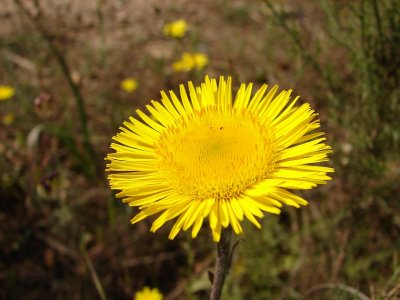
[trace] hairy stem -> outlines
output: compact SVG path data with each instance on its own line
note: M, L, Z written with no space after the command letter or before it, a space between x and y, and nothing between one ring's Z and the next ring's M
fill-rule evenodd
M231 255L230 251L231 237L232 232L231 228L227 228L222 230L220 240L217 245L217 255L215 269L212 284L210 300L218 300L220 299L225 279L228 273L231 261Z

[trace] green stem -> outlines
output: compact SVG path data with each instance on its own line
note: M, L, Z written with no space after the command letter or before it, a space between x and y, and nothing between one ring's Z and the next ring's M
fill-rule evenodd
M215 269L213 276L211 292L210 300L218 300L220 299L224 283L229 270L231 261L231 257L230 248L232 231L230 227L222 230L220 240L217 245L217 255Z
M88 254L85 246L83 240L80 245L80 250L83 257L85 263L89 271L96 289L98 293L101 300L107 300L107 298L102 285L96 271L92 262Z

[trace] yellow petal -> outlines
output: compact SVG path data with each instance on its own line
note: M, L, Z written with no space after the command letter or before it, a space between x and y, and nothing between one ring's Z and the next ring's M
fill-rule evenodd
M221 225L225 228L229 225L229 217L228 212L227 205L225 201L226 200L220 200L219 203L219 217L221 221Z

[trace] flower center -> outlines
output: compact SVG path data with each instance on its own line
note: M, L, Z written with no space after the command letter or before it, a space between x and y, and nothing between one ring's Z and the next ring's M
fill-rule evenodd
M180 193L203 199L211 198L220 199L228 199L239 196L247 189L268 177L273 167L277 152L273 140L273 133L268 125L263 124L255 117L248 113L234 110L228 111L221 111L214 107L209 107L195 112L187 119L183 119L172 127L167 128L160 138L156 147L161 158L159 162L159 169L174 188Z

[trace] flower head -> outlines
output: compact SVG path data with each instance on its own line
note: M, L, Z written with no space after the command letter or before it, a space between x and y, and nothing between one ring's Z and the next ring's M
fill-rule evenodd
M308 204L306 200L292 193L287 189L310 189L331 179L327 174L332 168L314 165L328 160L327 156L332 149L324 143L324 133L317 130L320 126L316 112L307 104L296 105L298 98L291 99L291 90L278 92L278 87L274 86L268 92L265 84L252 96L252 84L242 84L233 100L231 89L231 77L226 80L222 77L218 81L207 78L198 88L189 81L188 90L180 84L180 100L174 92L161 92L161 101L153 101L147 106L148 114L137 109L138 117L129 119L113 139L117 142L110 145L116 151L105 158L111 162L107 166L111 188L121 191L116 195L129 205L139 207L140 212L130 222L135 223L159 213L150 230L154 232L170 220L177 218L168 238L172 239L182 230L192 229L192 238L196 237L205 219L208 218L214 241L219 241L222 228L231 226L236 234L242 233L241 222L246 218L257 227L262 228L257 218L262 218L265 212L279 215L283 204L297 207Z
M11 125L14 121L15 117L13 113L8 113L3 116L2 117L2 122L3 124L9 126L7 125Z
M195 69L199 71L203 69L208 63L208 59L207 55L198 52L196 53L192 53L184 52L180 60L175 62L172 67L175 71L180 72L187 72L192 70Z
M126 92L130 93L134 91L138 88L138 82L133 78L127 78L120 82L120 88Z
M15 91L13 87L5 85L0 85L0 101L2 101L10 99L15 93Z
M163 299L163 295L159 292L159 290L155 288L151 289L148 287L144 287L144 289L143 290L136 293L134 297L134 300L161 300Z
M163 31L164 35L169 37L176 38L183 38L188 28L188 26L185 20L183 19L179 19L179 20L165 24L163 28Z

